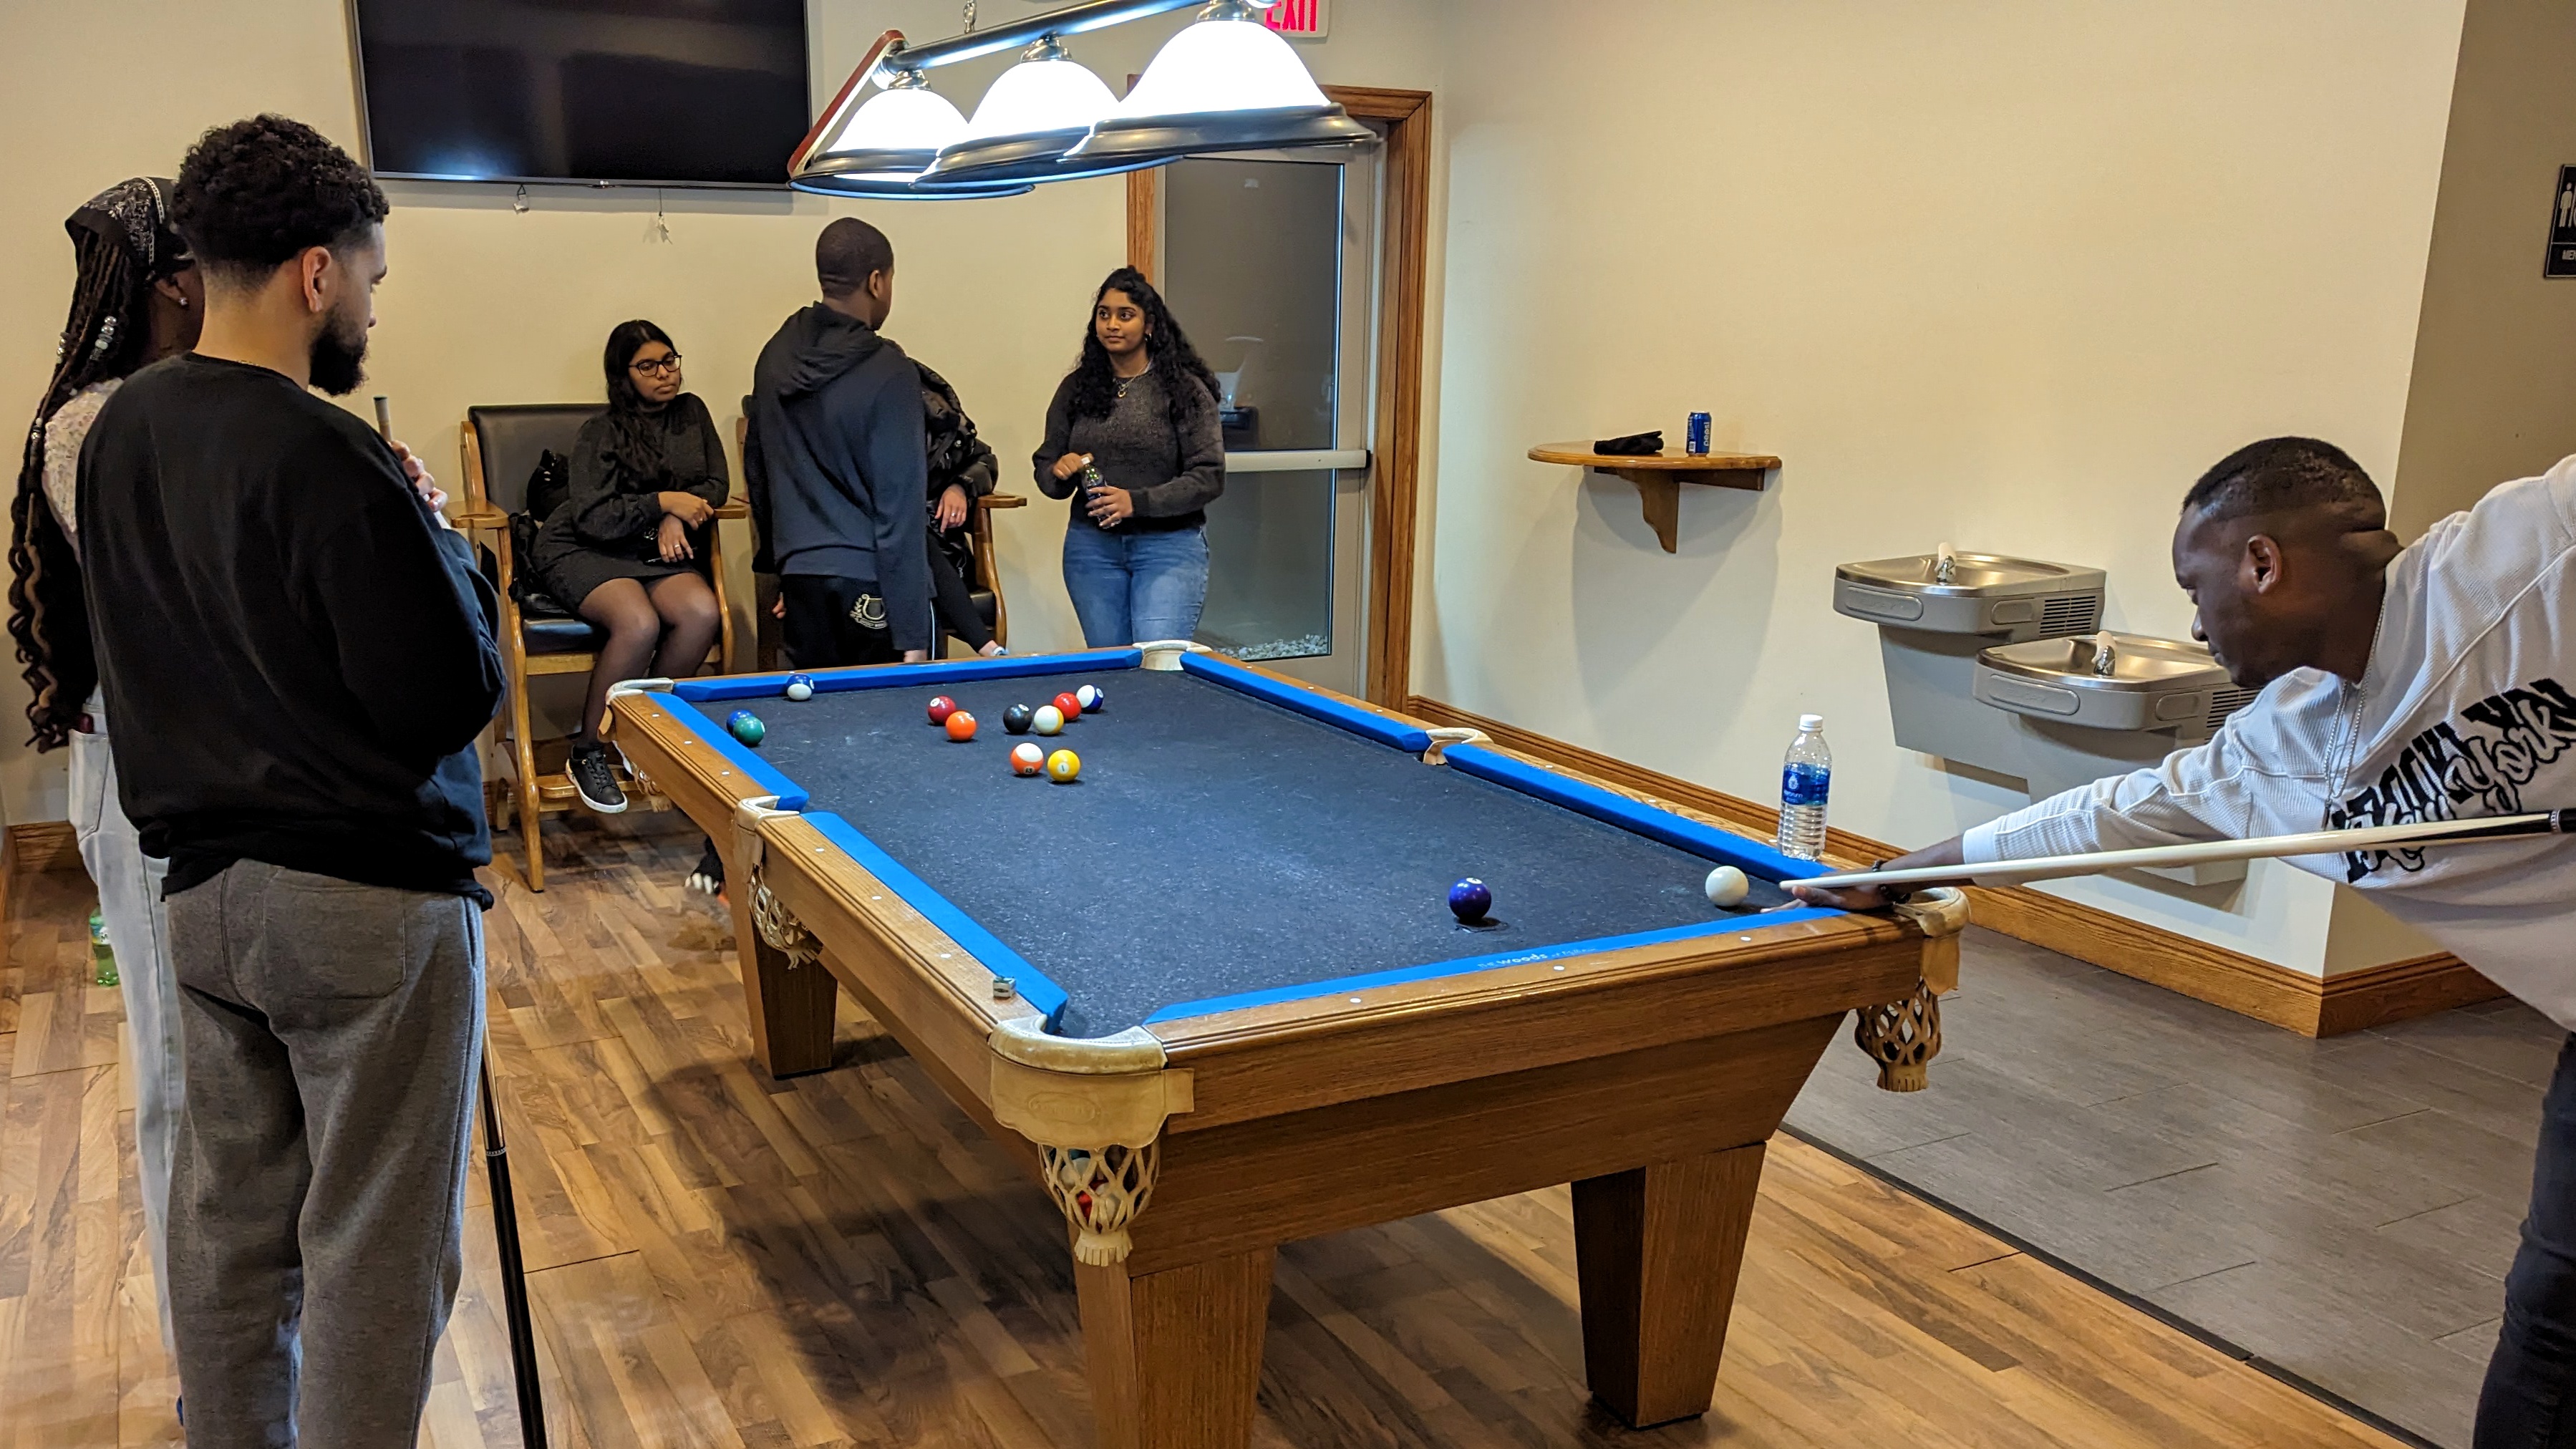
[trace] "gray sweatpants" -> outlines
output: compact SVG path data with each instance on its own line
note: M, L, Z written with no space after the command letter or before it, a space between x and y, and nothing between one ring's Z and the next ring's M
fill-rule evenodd
M190 1449L372 1449L413 1443L430 1383L433 1355L461 1276L461 1223L483 1011L481 916L474 902L456 896L373 888L245 860L167 901L173 963L180 985L187 1089L177 1137L169 1212L170 1299Z

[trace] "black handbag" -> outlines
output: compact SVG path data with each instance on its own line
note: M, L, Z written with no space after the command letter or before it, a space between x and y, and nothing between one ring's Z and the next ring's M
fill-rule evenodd
M509 515L508 524L515 566L510 593L524 615L564 619L579 617L536 585L531 566L538 535L546 519L569 498L568 462L561 454L546 449L529 477L526 510Z

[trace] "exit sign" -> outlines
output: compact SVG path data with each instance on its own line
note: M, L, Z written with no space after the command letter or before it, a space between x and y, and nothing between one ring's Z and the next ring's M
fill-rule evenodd
M1293 39L1323 39L1328 35L1330 0L1278 0L1263 13L1264 22L1269 28Z

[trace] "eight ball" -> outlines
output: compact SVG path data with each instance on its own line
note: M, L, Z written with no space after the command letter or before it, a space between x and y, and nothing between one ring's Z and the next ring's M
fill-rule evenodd
M1030 729L1035 711L1027 704L1014 704L1005 709L1002 720L1006 732L1013 735L1025 734Z
M1491 890L1479 879L1471 877L1458 881L1449 889L1448 906L1462 924L1475 925L1486 919L1492 903Z
M765 737L765 724L758 717L747 710L737 709L727 716L726 727L731 735L746 746L758 746Z

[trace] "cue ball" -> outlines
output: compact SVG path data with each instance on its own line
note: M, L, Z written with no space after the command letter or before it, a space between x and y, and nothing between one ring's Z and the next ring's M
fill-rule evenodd
M1748 879L1742 869L1729 865L1721 865L1710 871L1704 883L1704 890L1709 902L1723 908L1731 908L1740 904L1747 896L1749 889Z
M1083 710L1076 695L1070 692L1064 692L1059 694L1050 702L1060 713L1065 721L1070 722L1079 718Z
M1456 882L1450 889L1448 895L1448 906L1461 923L1473 925L1485 919L1492 903L1492 892L1480 879L1469 877Z
M957 709L949 713L943 723L948 738L955 742L971 741L975 736L978 724L972 714L962 709Z
M1086 684L1074 691L1075 698L1081 710L1087 713L1098 713L1104 707L1105 697L1102 691L1094 686Z
M784 689L785 697L791 701L802 702L810 699L814 691L813 681L807 674L795 673L788 676Z
M940 726L959 708L952 699L944 695L935 696L928 702L927 711L929 723Z
M1024 734L1030 729L1034 713L1033 709L1025 704L1013 704L1006 708L1002 718L1005 731L1014 735Z
M1010 763L1015 774L1024 777L1033 777L1041 773L1044 767L1044 753L1037 744L1024 742L1013 749L1010 755Z
M737 709L727 717L726 726L729 733L744 745L757 747L765 737L765 724L758 717L747 710Z
M1077 754L1069 749L1058 749L1048 756L1045 762L1046 771L1051 781L1060 784L1074 782L1078 777L1082 766Z
M1055 706L1051 704L1038 707L1033 714L1031 726L1038 735L1052 736L1060 733L1065 723L1065 715Z

